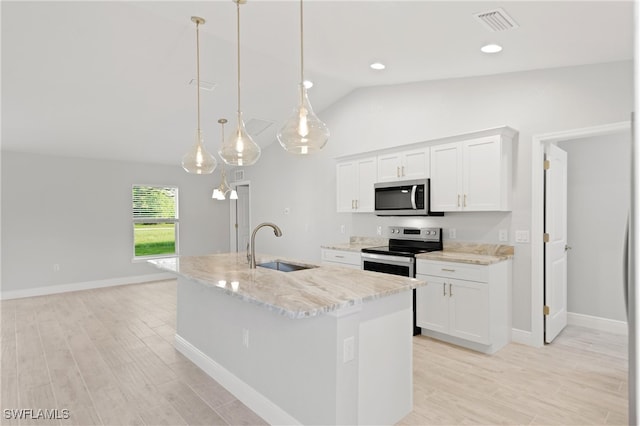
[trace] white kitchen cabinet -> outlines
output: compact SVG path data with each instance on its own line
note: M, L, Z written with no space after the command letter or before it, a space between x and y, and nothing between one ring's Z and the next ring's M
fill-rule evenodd
M422 334L487 353L493 353L505 345L510 341L510 305L509 301L511 268L511 260L488 265L476 265L451 262L443 262L418 259L416 263L417 278L426 281L428 285L417 288L416 299L416 315L417 325L422 328Z
M347 267L353 269L361 269L361 256L360 252L357 252L345 250L328 249L322 248L321 251L321 258L323 264L340 266Z
M415 149L382 154L377 155L377 178L378 182L405 180L428 178L429 174L430 160L429 162L430 151L428 147Z
M431 209L435 211L507 211L511 209L512 175L512 133L505 133L486 136L460 141L436 145L432 145L430 154L431 200Z
M337 212L374 212L374 184L377 178L377 158L374 156L338 162L336 167L337 201Z

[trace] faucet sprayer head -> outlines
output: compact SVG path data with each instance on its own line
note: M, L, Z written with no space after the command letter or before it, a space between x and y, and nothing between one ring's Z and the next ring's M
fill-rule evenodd
M282 230L281 232L280 228L274 228L274 235L277 237L281 237L282 235Z

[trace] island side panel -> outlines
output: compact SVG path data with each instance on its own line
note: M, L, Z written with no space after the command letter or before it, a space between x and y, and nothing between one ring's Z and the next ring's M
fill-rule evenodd
M304 424L336 424L335 396L336 392L336 318L325 315L301 319L290 319L266 308L225 294L218 289L197 283L184 278L178 279L177 334L237 378L266 398L298 422ZM243 401L261 416L260 407L251 407L251 401ZM248 346L243 343L243 331L248 330ZM264 418L270 422L275 419Z
M412 384L410 371L412 363L411 344L411 292L407 291L327 314L305 319L291 319L262 307L225 294L219 289L180 278L178 288L177 340L187 342L288 415L283 417L271 416L264 404L253 404L255 399L245 398L234 389L229 388L238 398L271 423L335 424L372 424L373 416L363 412L374 405L386 423L395 423L411 411ZM345 361L345 339L353 338L354 359ZM243 344L243 330L249 330L248 348ZM373 386L377 387L363 391L362 386ZM203 368L216 379L215 374Z

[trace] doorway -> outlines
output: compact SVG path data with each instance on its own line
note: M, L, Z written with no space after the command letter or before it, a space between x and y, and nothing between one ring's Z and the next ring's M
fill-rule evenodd
M532 278L531 285L531 332L529 344L536 347L544 346L544 242L542 237L544 233L544 159L545 147L563 141L616 134L623 132L629 133L631 127L630 122L621 122L607 125L585 128L534 136L532 144L532 206L531 273Z
M240 252L247 249L251 227L250 219L251 215L250 182L244 181L242 182L237 182L233 184L238 194L238 200L233 200L230 204L230 252Z

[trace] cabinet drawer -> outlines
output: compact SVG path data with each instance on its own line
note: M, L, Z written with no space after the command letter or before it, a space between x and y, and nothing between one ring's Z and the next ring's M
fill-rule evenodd
M352 265L356 265L360 268L361 262L361 256L360 252L343 251L339 250L323 249L322 252L322 261L340 263Z
M488 282L489 278L489 274L487 266L481 265L474 265L452 262L443 262L423 260L418 259L416 263L416 273L418 274L435 276L481 282Z

